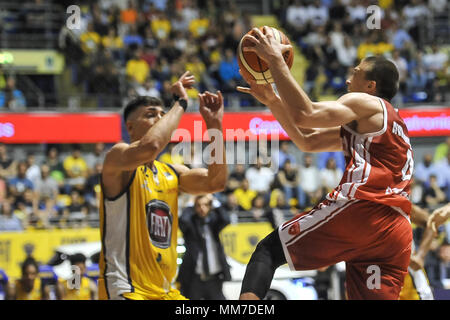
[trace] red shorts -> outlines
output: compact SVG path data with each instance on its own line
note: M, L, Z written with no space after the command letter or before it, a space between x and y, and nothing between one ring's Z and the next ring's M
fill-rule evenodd
M348 299L385 299L396 300L399 296L410 260L412 237L412 229L409 219L395 210L387 206L364 200L340 201L336 202L326 200L310 211L302 213L281 225L278 230L285 256L291 269L296 270L313 270L323 267L333 265L342 261L346 261L346 287Z

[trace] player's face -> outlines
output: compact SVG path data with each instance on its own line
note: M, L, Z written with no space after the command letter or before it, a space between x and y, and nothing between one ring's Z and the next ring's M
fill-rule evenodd
M141 139L153 125L155 125L165 114L165 112L161 106L145 106L136 110L135 114L130 117L132 118L128 121L128 130L130 134L131 139L135 141Z
M366 79L366 74L365 76L366 71L370 66L362 61L360 64L353 69L346 81L348 92L361 92L366 93L373 94L371 87L371 81Z

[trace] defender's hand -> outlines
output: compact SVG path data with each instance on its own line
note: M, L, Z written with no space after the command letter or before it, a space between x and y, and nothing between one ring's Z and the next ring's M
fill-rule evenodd
M199 111L205 121L207 125L219 125L222 123L223 115L224 110L223 97L220 91L215 94L206 91L202 94L198 94L200 105Z
M187 89L191 89L195 82L195 78L194 76L190 74L190 71L186 71L176 82L172 84L171 89L172 94L174 94L178 96L182 99L184 99L188 100L188 96L186 90Z
M448 203L448 204L433 211L427 222L427 228L431 228L437 236L437 229L438 229L440 225L444 224L450 217L450 203Z

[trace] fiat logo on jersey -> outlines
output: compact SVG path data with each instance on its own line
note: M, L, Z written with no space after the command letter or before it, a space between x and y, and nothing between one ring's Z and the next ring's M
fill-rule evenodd
M172 221L173 221L169 206L164 202L160 200L153 200L146 204L147 224L151 241L153 245L159 248L165 249L170 246L172 229Z

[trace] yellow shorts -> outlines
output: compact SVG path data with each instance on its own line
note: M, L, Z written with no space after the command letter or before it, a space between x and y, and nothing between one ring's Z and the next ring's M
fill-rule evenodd
M127 299L134 300L188 300L187 298L182 295L181 294L178 290L174 289L173 289L166 294L158 297L153 295L147 295L140 293L135 292L122 294L123 297Z

